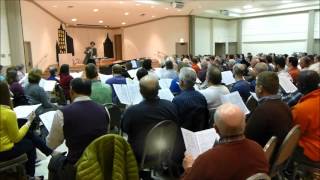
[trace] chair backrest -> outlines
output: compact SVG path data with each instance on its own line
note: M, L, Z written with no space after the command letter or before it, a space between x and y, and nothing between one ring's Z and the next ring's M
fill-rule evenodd
M110 117L110 129L115 129L113 128L118 127L120 130L121 122L121 114L122 114L121 110L117 105L113 104L105 104L105 106L108 110Z
M214 121L214 115L216 111L216 108L211 108L213 109L209 109L209 126L208 124L209 128L213 127Z
M258 105L258 103L256 99L251 95L250 95L246 102L246 105L249 111L252 112L255 110Z
M271 178L265 173L257 173L247 178L246 180L270 180Z
M275 157L275 159L272 166L271 165L270 176L273 177L274 177L279 170L281 170L284 166L289 157L292 155L300 138L301 130L300 132L300 127L301 126L297 125L293 127L286 136L278 151L278 152Z
M274 152L277 142L277 138L276 136L272 136L266 144L263 149L265 153L267 159L270 163L270 160Z
M165 120L155 125L148 133L145 141L144 148L141 161L140 162L140 169L151 168L160 168L163 164L168 163L170 163L170 161L173 149L177 134L177 128L178 130L177 124L170 120Z

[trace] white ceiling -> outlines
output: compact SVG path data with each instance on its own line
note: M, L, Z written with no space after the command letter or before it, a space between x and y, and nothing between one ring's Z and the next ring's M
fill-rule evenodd
M174 8L170 5L171 0L139 0L141 1L133 0L50 0L33 0L39 5L60 19L65 23L72 25L82 24L89 25L94 25L116 27L120 27L148 21L150 20L167 16L192 15L208 17L216 17L229 19L243 17L248 17L282 13L294 12L320 8L320 2L317 0L184 0L185 6L181 9ZM227 10L229 15L224 15L220 10ZM94 9L98 9L98 11L94 13ZM74 23L72 19L78 19ZM128 16L124 14L128 12Z

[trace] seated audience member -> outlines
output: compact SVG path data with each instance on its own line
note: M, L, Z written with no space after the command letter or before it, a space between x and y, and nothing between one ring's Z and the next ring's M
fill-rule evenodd
M250 82L251 90L251 91L255 92L256 80L256 78L261 72L268 71L268 67L266 63L262 62L257 63L255 66L254 65L252 76L255 78Z
M299 103L294 106L292 110L294 124L299 124L301 131L301 135L298 147L294 153L293 158L297 161L301 163L309 163L315 162L320 163L320 128L320 113L319 109L320 97L320 90L318 86L320 82L319 75L315 71L308 70L300 72L298 77L297 86L299 90L304 96L300 99Z
M12 109L10 99L10 93L7 85L5 81L0 81L0 95L1 93L0 100L0 133L1 138L0 141L0 157L1 161L6 161L17 157L25 153L27 154L28 160L25 165L26 172L28 176L33 177L35 173L36 150L31 140L25 138L31 124L35 116L34 112L30 115L26 123L22 127L18 128L18 121L15 113Z
M28 100L25 95L23 87L19 84L18 79L17 71L15 69L11 69L7 71L6 79L8 84L9 84L9 88L13 95L13 106L15 107L21 105L27 105L29 104Z
M177 111L174 105L169 101L158 98L159 83L157 77L150 75L146 75L139 81L140 87L140 92L144 99L143 101L136 105L129 107L125 112L122 119L123 124L122 127L123 131L128 134L128 142L130 143L135 154L138 162L142 161L141 160L144 147L144 142L147 135L150 129L160 122L164 120L171 120L178 123Z
M246 102L248 98L250 95L250 91L251 89L250 84L248 81L244 80L245 66L246 65L241 64L237 64L233 66L233 74L235 78L236 82L232 85L231 92L238 91L244 102Z
M300 72L301 71L297 68L298 64L298 59L296 57L292 56L293 57L289 57L288 60L288 72L290 75L292 79L294 84L296 84L298 76Z
M227 87L221 84L222 78L221 72L220 71L217 67L213 66L208 67L207 76L208 88L204 89L205 90L200 90L200 92L206 99L208 105L208 109L214 109L221 105L221 103L220 96L223 95L230 93Z
M71 104L64 107L60 110L58 110L54 116L51 129L47 138L47 145L53 149L57 148L65 140L68 151L67 158L62 155L52 157L48 167L49 169L49 176L53 179L74 179L75 174L74 165L78 160L87 146L95 139L107 133L108 125L110 120L106 109L102 106L92 101L89 97L91 93L91 80L76 78L71 81L70 95L72 102Z
M0 66L0 81L6 80L5 79L5 77L2 73L3 66L1 64Z
M311 65L310 66L308 69L311 70L316 71L320 77L320 55L318 55L314 57L314 63Z
M30 104L34 105L39 104L41 104L40 108L42 109L40 111L39 109L39 114L41 114L55 107L55 105L51 104L49 100L49 98L47 94L43 88L39 86L39 83L41 79L41 75L42 73L40 69L33 69L29 72L28 77L29 84L25 87L25 95L28 97Z
M176 78L172 80L169 88L171 92L175 95L180 94L181 90L179 86L179 77ZM178 64L178 68L177 72L179 73L182 68L185 67L190 67L188 63L182 62Z
M142 68L143 68L147 70L149 75L152 75L159 78L158 75L157 75L152 67L152 60L150 59L145 59L142 63Z
M290 109L284 102L282 102L280 97L277 93L279 88L279 81L278 77L276 73L267 71L260 73L257 77L256 86L255 90L258 98L258 106L252 113L248 121L245 132L246 137L257 142L263 147L272 136L276 136L278 139L277 145L280 145L291 128L292 121L292 117Z
M107 82L104 82L112 87L112 102L118 104L119 102L119 101L113 87L113 84L126 84L126 78L122 76L122 69L121 65L117 64L116 64L112 66L112 73L113 77L105 81Z
M309 66L312 64L312 60L307 56L302 57L300 58L299 63L301 70L308 70Z
M192 66L192 68L196 73L197 75L199 73L200 69L200 67L198 65L198 59L196 58L192 58L191 60L192 64L191 68Z
M202 121L208 120L208 109L206 98L199 92L194 89L195 84L197 76L195 72L191 67L185 67L180 70L179 77L179 85L182 91L179 95L174 97L173 102L178 110L178 114L180 121L179 125L183 127L192 131L199 131L201 127L194 126L194 121L197 121L198 125L200 125Z
M18 77L18 81L19 81L24 78L25 74L24 69L24 65L22 64L18 65L16 67Z
M73 78L69 73L69 65L67 64L63 64L62 66L61 64L60 71L60 85L64 91L65 96L67 100L70 100L70 83Z
M220 136L219 143L209 150L202 154L194 160L192 156L187 154L184 159L183 164L185 171L185 173L182 178L184 180L196 180L194 179L209 180L232 179L243 180L257 173L268 173L268 162L263 151L262 147L255 142L246 138L244 135L245 123L245 115L237 106L230 104L224 104L217 108L215 115L215 127ZM241 152L240 155L236 152Z
M57 70L57 68L55 67L50 67L49 70L50 75L47 79L47 80L51 80L59 82L59 81L56 76Z
M165 69L162 71L161 76L162 79L174 79L178 77L177 73L174 69L173 66L173 62L171 60L167 60L165 63Z
M85 70L85 74L87 79L91 80L91 93L90 98L95 102L102 105L109 104L113 103L112 102L112 89L110 86L110 85L103 83L99 80L98 79L98 72L95 64L91 63L89 63L88 65L87 63Z
M136 75L136 76L139 82L144 76L148 75L148 71L146 69L142 68L141 68L137 70Z
M280 56L281 57L275 57L274 63L275 67L274 70L275 68L275 73L276 71L279 77L281 77L279 76L290 79L292 82L292 78L291 76L285 69L286 61L284 57Z
M203 83L206 79L206 77L208 66L208 62L205 60L201 62L201 69L198 74L198 76L199 80Z
M265 59L267 66L268 64L268 71L274 71L275 69L275 65L273 63L273 57L271 55L267 55L266 57L265 55Z

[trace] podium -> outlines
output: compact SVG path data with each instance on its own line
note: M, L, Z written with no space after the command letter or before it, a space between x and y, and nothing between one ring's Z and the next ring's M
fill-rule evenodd
M67 53L65 54L61 54L57 55L59 56L59 62L60 66L63 64L69 64L67 65L72 66L74 65L73 58L72 54L71 53Z

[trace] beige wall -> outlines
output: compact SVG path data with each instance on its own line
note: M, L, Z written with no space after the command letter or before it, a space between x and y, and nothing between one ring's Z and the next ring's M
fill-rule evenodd
M123 29L123 59L130 59L144 57L148 57L157 59L161 59L164 54L171 55L175 54L175 46L176 42L179 42L180 38L183 38L185 42L189 42L188 21L188 17L169 17L160 20L142 24L140 25L129 27Z
M37 66L43 70L52 64L56 64L56 43L58 34L57 30L60 26L60 22L55 19L39 8L32 3L27 1L21 1L21 9L22 21L23 29L24 41L30 41L31 45L33 65Z

